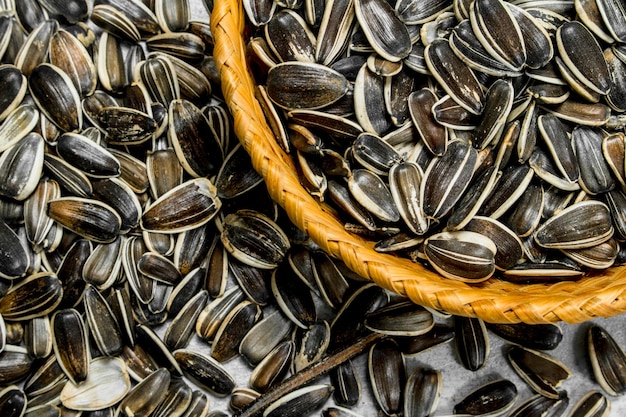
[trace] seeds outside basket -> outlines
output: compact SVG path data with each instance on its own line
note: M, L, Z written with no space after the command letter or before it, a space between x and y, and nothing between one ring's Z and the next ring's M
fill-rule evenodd
M614 267L600 273L587 276L577 281L526 285L511 283L494 278L480 284L474 285L447 279L410 260L376 252L372 243L345 231L342 223L311 196L300 184L295 167L290 158L278 145L254 96L254 81L247 66L244 38L245 28L245 17L242 3L237 0L216 0L211 17L211 25L215 43L214 56L220 75L224 97L234 118L235 133L251 157L254 167L264 178L271 197L285 209L291 221L302 230L327 253L344 261L348 267L360 275L391 291L408 297L417 304L461 316L477 317L491 323L540 323L557 322L580 323L596 317L611 317L626 311L626 267Z

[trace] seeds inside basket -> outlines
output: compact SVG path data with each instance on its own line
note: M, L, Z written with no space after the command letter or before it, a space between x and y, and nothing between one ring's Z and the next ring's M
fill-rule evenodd
M299 7L261 8L256 0L243 0L252 31L249 49L258 86L267 118L277 137L286 137L303 186L323 205L330 206L348 230L359 232L383 251L424 263L447 278L478 283L493 276L521 283L576 279L592 271L623 264L621 223L626 205L618 203L626 193L625 148L620 97L626 96L621 76L626 60L618 46L606 46L617 39L603 37L597 24L568 7L556 10L513 4L503 0L448 1L431 8L417 2L398 1L393 11L386 1L326 2L321 13L312 0ZM598 7L606 23L609 11Z

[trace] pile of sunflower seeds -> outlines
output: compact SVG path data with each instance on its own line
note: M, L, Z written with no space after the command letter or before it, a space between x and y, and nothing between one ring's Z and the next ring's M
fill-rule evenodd
M396 0L349 0L317 1L243 0L253 34L248 44L259 86L256 94L279 141L297 162L302 184L320 201L332 207L344 221L347 229L376 241L376 249L424 262L445 277L473 283L484 281L494 275L516 282L575 280L590 270L601 270L624 263L626 192L624 125L626 105L626 35L622 34L626 19L621 3L611 0L512 0Z
M80 0L0 1L0 81L3 93L0 103L0 415L4 417L117 416L203 417L231 415L302 416L315 413L327 416L428 415L437 411L447 369L435 369L419 361L430 347L438 356L454 345L454 367L473 373L488 369L489 340L485 324L478 320L440 316L365 281L322 252L292 224L269 197L248 156L235 139L211 56L212 40L207 20L193 21L187 1L96 0L93 4ZM590 327L584 349L593 369L584 376L589 393L571 402L560 382L570 379L571 369L546 351L559 347L564 336L556 325L542 326L489 326L493 332L510 341L506 362L501 354L490 358L498 370L461 389L453 400L455 413L523 415L530 408L558 415L568 407L577 415L608 416L611 396L623 395L626 358L613 338L597 326Z

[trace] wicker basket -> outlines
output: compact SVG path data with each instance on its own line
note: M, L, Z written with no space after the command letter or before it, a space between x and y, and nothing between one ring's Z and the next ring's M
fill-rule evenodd
M215 41L214 56L220 72L223 94L233 115L236 135L251 156L254 167L264 178L271 197L285 209L293 223L303 230L327 253L344 261L353 271L387 289L408 297L418 304L462 316L477 317L491 323L545 323L562 321L572 323L582 322L597 317L611 317L626 311L626 267L611 268L603 273L574 282L524 285L510 283L493 278L476 286L444 278L420 265L405 259L373 251L373 243L346 232L341 222L310 196L300 184L291 158L281 150L268 126L258 103L254 97L254 82L247 66L243 36L245 17L241 2L237 0L217 0L211 16L211 24Z

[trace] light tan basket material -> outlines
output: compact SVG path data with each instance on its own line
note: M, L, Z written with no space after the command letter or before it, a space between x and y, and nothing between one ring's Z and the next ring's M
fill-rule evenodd
M221 77L223 94L234 118L235 133L251 157L254 167L264 178L272 198L285 209L293 223L303 230L327 253L344 261L350 269L382 286L399 294L405 295L418 304L462 316L478 317L492 323L542 323L562 321L573 323L583 322L592 318L614 316L626 311L626 267L611 268L603 274L573 282L562 282L550 285L546 284L520 285L492 279L476 287L444 278L411 261L376 252L372 248L374 244L346 232L340 222L301 187L291 159L279 147L254 96L254 82L247 66L244 39L244 11L239 0L216 0L211 20L215 44L214 55Z

